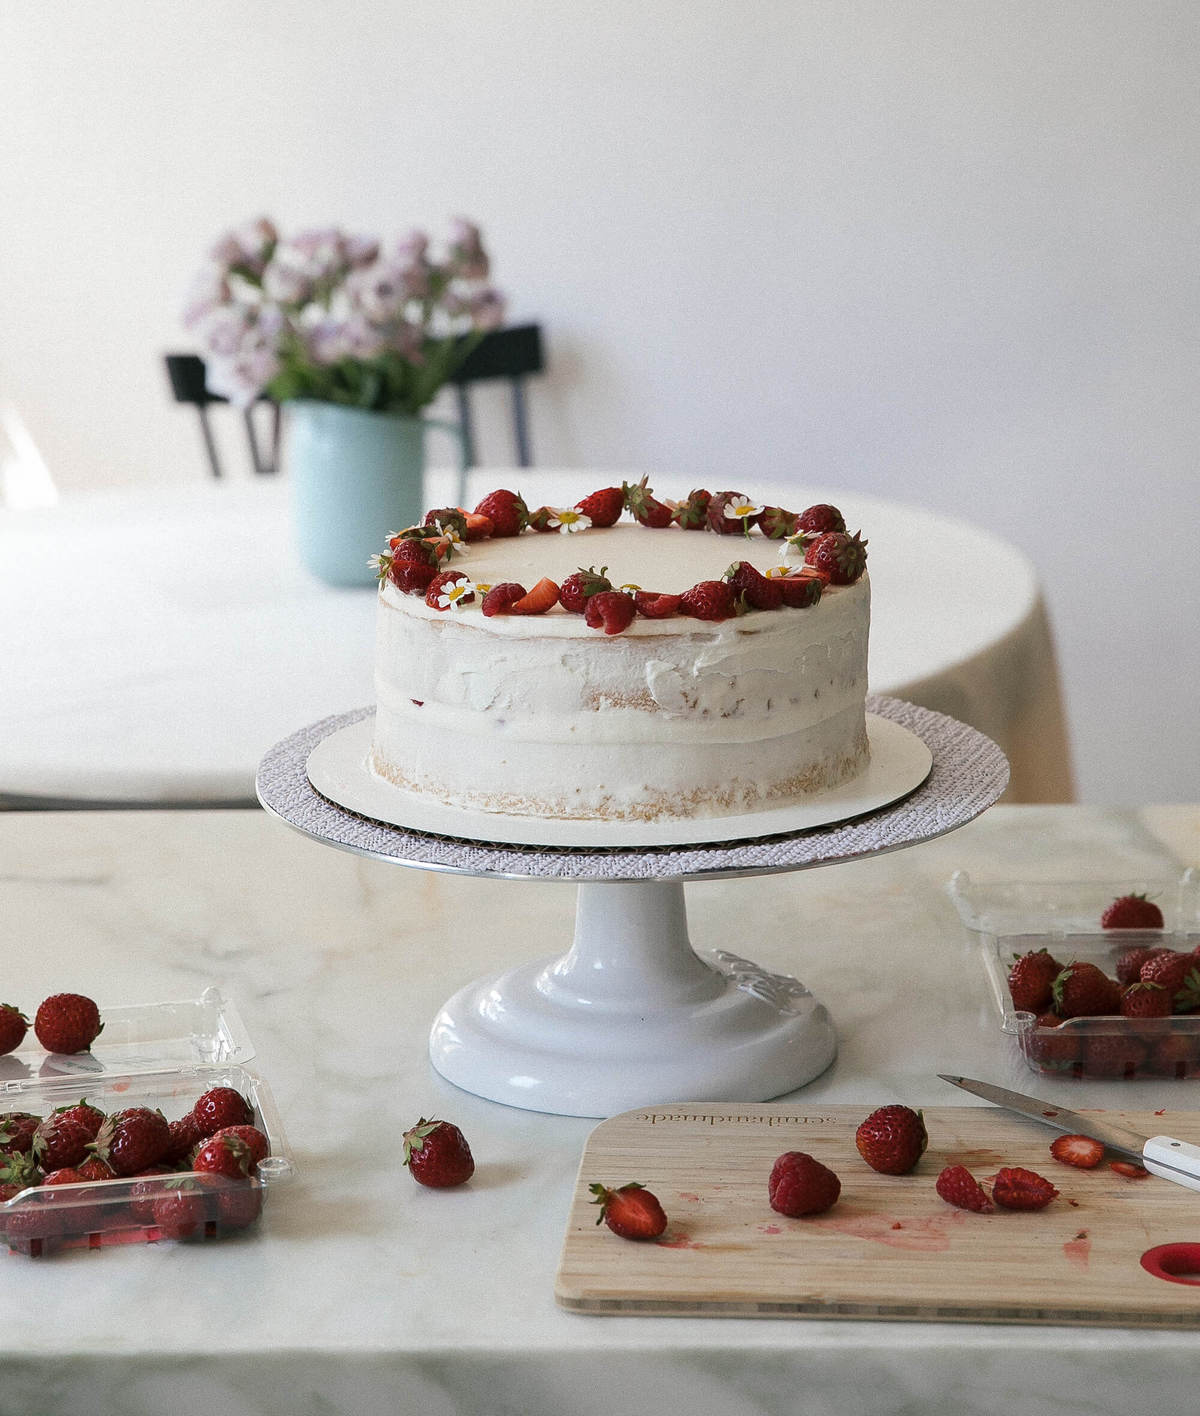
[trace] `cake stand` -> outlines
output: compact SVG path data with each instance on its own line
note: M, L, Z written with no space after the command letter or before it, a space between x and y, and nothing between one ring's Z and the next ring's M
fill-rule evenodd
M577 883L574 941L559 955L476 981L453 995L434 1020L429 1041L430 1061L445 1078L469 1092L523 1109L592 1118L668 1101L765 1101L794 1090L825 1071L836 1054L836 1032L827 1010L798 979L773 973L726 950L698 953L689 939L684 884L689 881L760 875L836 864L911 846L965 825L997 800L1008 782L1008 761L991 739L952 718L893 699L873 698L867 709L921 739L933 759L928 775L901 799L860 816L801 831L695 845L600 849L522 845L438 835L372 820L326 799L310 783L306 765L314 747L373 712L369 707L312 724L277 744L260 763L256 786L263 808L311 839L360 855L421 869L506 879L542 879Z

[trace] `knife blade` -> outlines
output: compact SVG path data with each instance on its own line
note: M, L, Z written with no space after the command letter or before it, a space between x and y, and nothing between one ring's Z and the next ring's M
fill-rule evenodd
M941 1079L997 1105L1068 1134L1081 1134L1094 1138L1109 1148L1131 1157L1153 1174L1195 1190L1200 1190L1200 1147L1167 1135L1147 1136L1131 1129L1106 1121L1096 1114L1080 1114L1062 1106L974 1079L938 1073Z

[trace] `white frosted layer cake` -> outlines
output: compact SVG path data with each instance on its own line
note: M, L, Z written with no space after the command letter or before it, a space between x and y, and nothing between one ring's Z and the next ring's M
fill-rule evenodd
M715 624L687 617L635 618L619 633L607 634L556 603L545 614L483 614L481 593L451 609L439 609L383 578L379 598L376 668L377 706L370 768L398 788L469 809L553 818L634 820L738 814L781 805L843 782L863 770L869 757L864 714L871 590L865 574L849 585L826 585L818 602L806 608L753 609ZM531 532L477 541L444 564L480 587L514 581L530 588L545 576L559 584L578 567L606 567L610 582L677 594L701 581L719 579L731 562L744 559L763 572L786 563L784 542L626 523L569 536Z

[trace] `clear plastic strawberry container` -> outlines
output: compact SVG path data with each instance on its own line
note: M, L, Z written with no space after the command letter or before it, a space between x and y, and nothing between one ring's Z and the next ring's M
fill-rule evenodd
M234 1009L215 989L198 1000L100 1009L105 1028L89 1053L66 1056L41 1052L32 1034L17 1052L0 1059L0 1115L23 1112L42 1117L85 1100L106 1113L133 1107L157 1108L170 1122L184 1116L202 1094L214 1087L232 1087L252 1106L254 1124L267 1138L269 1152L250 1177L231 1181L186 1170L157 1175L52 1186L30 1185L0 1205L0 1237L10 1251L39 1257L65 1249L176 1239L205 1240L253 1229L278 1186L293 1176L295 1168L281 1120L268 1085L241 1064L254 1054Z
M1137 947L1162 948L1189 954L1200 945L1200 873L1192 869L1173 879L1111 879L1088 882L976 882L960 871L951 880L947 890L981 955L1003 1031L1013 1038L1029 1068L1040 1074L1100 1081L1192 1078L1200 1076L1200 1013L1181 1013L1162 1018L1133 1019L1117 1015L1066 1019L1055 1026L1041 1025L1036 1014L1014 1007L1007 978L1016 958L1045 948L1062 965L1075 961L1090 962L1115 979L1118 962L1126 952ZM1146 893L1163 910L1164 928L1151 930L1103 930L1099 918L1112 900L1129 893Z

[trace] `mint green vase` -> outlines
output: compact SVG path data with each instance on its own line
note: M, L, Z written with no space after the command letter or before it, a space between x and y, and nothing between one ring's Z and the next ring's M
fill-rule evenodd
M332 586L372 586L377 580L369 558L385 549L387 534L419 522L427 509L424 498L425 434L430 426L453 433L462 445L458 425L411 416L374 412L327 402L296 399L285 404L286 434L284 468L290 484L294 531L298 554L308 571Z

